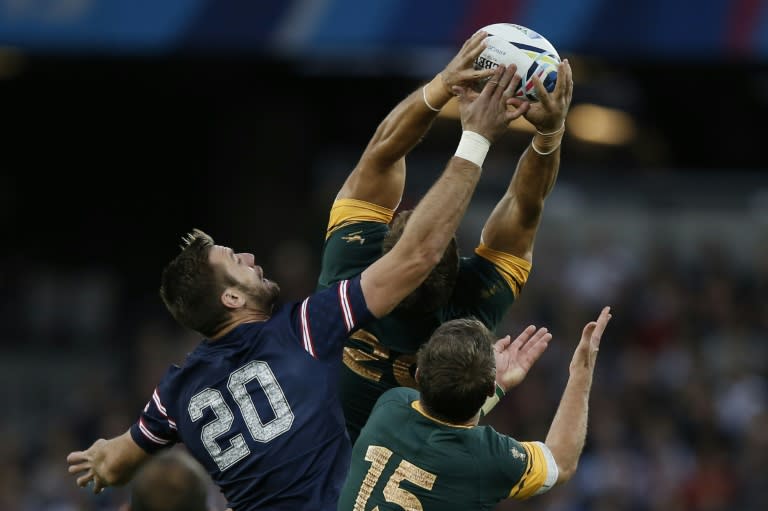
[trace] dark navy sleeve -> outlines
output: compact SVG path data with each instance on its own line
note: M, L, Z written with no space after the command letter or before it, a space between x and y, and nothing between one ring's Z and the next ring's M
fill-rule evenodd
M175 444L178 440L176 421L169 415L162 396L164 387L162 382L156 387L151 397L142 412L137 422L132 425L130 432L133 439L142 449L151 454Z
M340 355L345 339L352 333L368 322L375 319L365 303L359 275L351 279L341 281L306 298L297 309L296 323L299 337L303 343L304 349L314 357L322 359Z

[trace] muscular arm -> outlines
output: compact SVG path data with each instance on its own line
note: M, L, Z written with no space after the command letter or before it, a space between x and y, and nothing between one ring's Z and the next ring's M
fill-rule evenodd
M390 209L395 209L399 203L404 189L406 170L404 157L409 153L428 131L438 113L427 106L425 99L436 109L442 108L452 96L450 87L460 82L477 79L487 75L488 70L474 71L471 64L483 48L484 33L478 33L465 42L464 46L444 70L428 83L423 92L421 86L398 104L379 125L356 167L348 177L338 194L337 199L356 199L372 203Z
M570 375L559 406L551 425L545 443L550 450L557 464L559 472L557 483L565 482L574 475L586 438L588 411L588 404L597 354L602 334L611 316L607 307L602 310L597 320L586 325L583 331L581 340L575 352L570 365Z
M453 156L439 179L420 202L410 218L400 239L392 250L375 262L362 273L361 284L368 308L375 316L380 317L388 313L420 284L439 261L461 220L480 176L481 168L467 159ZM459 98L464 129L481 135L491 142L503 133L509 121L523 113L525 109L511 112L506 109L502 96L505 90L519 81L519 77L514 76L515 68L495 70L494 78L488 82L479 97L470 102L465 94Z
M69 473L78 474L77 481L78 486L84 487L92 481L94 482L93 492L98 493L108 486L121 485L126 484L132 477L138 468L151 456L135 443L129 431L119 436L109 440L99 439L85 451L72 452L68 455Z
M560 165L560 154L559 141L562 136L562 128L571 102L573 86L570 66L567 60L559 65L557 85L552 94L547 93L539 79L534 79L540 101L532 105L525 117L538 129L533 141L537 148L547 148L544 155L537 153L530 144L520 158L514 174L506 193L496 206L485 224L481 240L488 248L507 253L531 262L535 236L540 222L545 200L551 191L556 181ZM548 149L550 144L558 144L552 153Z
M481 240L489 248L510 254L531 262L534 240L541 218L545 199L554 186L558 173L560 162L560 148L551 154L544 156L538 154L529 146L522 155L506 193L495 207L484 227Z

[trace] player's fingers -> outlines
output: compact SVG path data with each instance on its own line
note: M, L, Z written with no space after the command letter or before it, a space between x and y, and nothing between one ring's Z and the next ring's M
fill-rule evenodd
M493 92L498 100L501 101L501 96L506 93L512 81L515 79L516 75L517 66L513 64L505 67L499 79L499 83L497 89Z
M512 336L508 335L496 341L494 345L494 351L498 353L504 351L512 342L511 337Z
M527 113L530 107L530 102L524 101L519 107L512 109L508 109L505 114L507 123L508 123L522 116Z
M595 323L596 325L594 329L591 334L591 339L593 344L596 343L599 345L600 340L609 320L610 320L612 316L610 313L610 307L606 305L602 310L598 318Z
M467 92L467 88L461 86L455 85L451 87L451 91L457 98L460 102L464 101Z
M517 74L514 74L509 84L504 91L504 95L507 99L507 104L509 104L509 99L515 99L514 96L516 92L519 87L521 81L521 77Z
M553 93L558 97L564 97L565 93L566 93L567 83L569 79L567 75L567 63L564 61L558 64L557 69L557 75L556 84Z
M543 327L537 330L531 337L528 343L529 344L538 342L542 339L548 336L551 338L551 334L549 332L547 328Z
M535 89L538 100L543 104L549 105L550 96L543 83L538 75L534 75L531 79Z
M552 337L551 333L548 332L541 336L531 340L526 346L526 354L530 359L532 363L536 361L544 352L548 347Z
M98 477L94 477L94 484L93 491L96 495L100 493L104 490L106 486Z
M85 452L81 451L76 451L68 454L67 458L67 462L71 464L72 463L76 463L81 462L86 460Z
M570 63L567 59L565 61L567 74L566 89L566 99L569 105L573 95L573 89L574 85L572 73L572 69Z
M83 463L74 464L69 466L67 471L71 474L75 474L89 469L90 465L87 463L83 462Z
M502 75L505 70L504 66L498 66L493 69L493 74L486 82L481 93L481 97L483 95L489 96L493 94L499 85L500 79Z
M487 45L485 40L489 33L483 31L479 31L470 38L465 46L461 49L464 59L464 63L468 63L475 60L480 55Z
M465 70L459 73L458 74L459 80L457 81L464 82L482 80L491 77L494 73L494 69L481 69L479 70L471 69L469 70Z
M76 482L79 487L83 487L87 486L89 482L93 479L94 475L93 471L90 468L85 474L81 476L76 479Z
M536 331L536 325L529 325L517 336L513 342L517 347L524 345L531 337Z

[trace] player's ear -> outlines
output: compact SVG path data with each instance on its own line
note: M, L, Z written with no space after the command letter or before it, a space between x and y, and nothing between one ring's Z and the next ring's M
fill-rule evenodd
M226 307L234 309L243 307L245 304L245 297L243 293L237 289L233 287L227 287L222 293L221 297L221 301Z

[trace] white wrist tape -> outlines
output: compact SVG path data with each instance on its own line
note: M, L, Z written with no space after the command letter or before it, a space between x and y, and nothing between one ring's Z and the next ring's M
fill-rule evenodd
M489 140L477 133L470 131L463 131L460 141L455 153L455 156L465 159L475 164L481 168L491 144Z
M498 404L500 400L505 394L502 388L497 383L495 389L494 395L487 398L480 411L481 417L485 416Z

